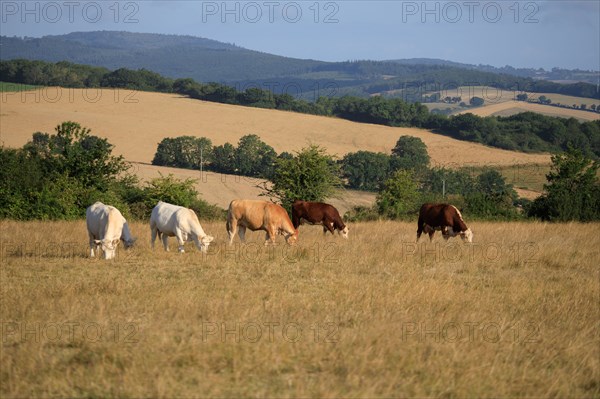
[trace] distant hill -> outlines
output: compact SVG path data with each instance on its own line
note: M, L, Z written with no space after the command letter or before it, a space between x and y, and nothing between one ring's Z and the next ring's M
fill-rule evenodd
M439 59L425 58L413 58L411 59L389 60L393 62L406 65L437 65L448 66L466 69L472 69L484 72L488 72L513 75L519 77L530 78L555 82L568 82L572 83L581 82L596 85L600 85L600 71L581 70L577 69L573 70L558 68L553 68L548 71L542 68L515 68L511 66L497 67L480 64L479 65L462 63Z
M400 97L408 101L422 101L422 96L431 91L439 91L444 87L476 83L480 86L492 86L510 90L565 94L574 96L599 98L597 85L588 83L560 84L541 80L533 73L509 67L497 68L486 66L477 66L435 59L415 59L407 60L328 62L284 57L246 49L234 45L203 38L188 36L108 31L78 32L57 36L48 36L37 38L0 37L0 60L23 59L49 61L53 62L64 61L107 68L112 70L120 68L146 69L171 78L191 78L200 82L216 82L232 85L241 90L251 86L272 90L276 93L286 92L312 101L319 96L336 97L347 95L366 97L383 93L386 97ZM559 75L564 80L573 80L573 76Z
M21 58L56 62L64 61L116 69L122 67L132 69L144 68L172 78L181 78L190 77L200 81L212 81L225 82L271 76L302 73L323 62L288 58L245 49L237 46L203 38L186 36L106 31L97 32L79 32L58 36L47 36L40 38L32 38L0 37L1 50L0 59L5 60Z

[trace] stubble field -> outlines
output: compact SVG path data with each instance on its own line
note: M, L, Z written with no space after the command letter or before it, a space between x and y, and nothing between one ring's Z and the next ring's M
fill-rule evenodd
M288 248L279 236L277 247L263 248L263 233L248 233L249 243L227 248L224 223L203 223L205 230L216 238L208 254L204 256L189 244L186 254L177 254L171 238L171 252L150 249L147 223L133 222L131 228L139 243L132 251L121 251L115 261L88 260L85 222L2 222L0 226L1 248L1 313L0 396L7 397L400 397L410 396L475 397L600 397L599 282L600 237L597 224L469 223L475 234L474 244L463 244L458 238L445 243L439 235L416 245L414 223L380 222L351 224L349 240L322 234L320 227L301 226L299 246Z

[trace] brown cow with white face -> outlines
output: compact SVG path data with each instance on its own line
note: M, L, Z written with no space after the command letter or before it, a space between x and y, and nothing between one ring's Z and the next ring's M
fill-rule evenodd
M280 234L284 235L287 243L291 245L296 243L298 236L298 230L295 229L285 209L278 205L268 201L238 199L231 202L228 210L227 223L226 225L229 237L229 244L232 245L236 232L244 243L246 227L252 231L261 230L266 231L266 238L265 245L274 244L276 235Z
M329 204L318 202L312 202L297 200L292 204L292 222L296 230L304 220L311 224L323 224L323 233L331 232L333 235L335 230L345 238L348 238L348 227L345 225L336 208Z
M423 231L429 235L431 241L436 230L441 230L445 240L458 235L465 241L471 243L473 238L473 233L466 225L459 210L455 206L448 204L439 204L427 203L422 205L419 213L417 235L417 243Z

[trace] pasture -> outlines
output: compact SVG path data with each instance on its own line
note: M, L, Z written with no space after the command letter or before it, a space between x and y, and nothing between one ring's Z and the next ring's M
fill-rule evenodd
M476 397L600 397L600 276L598 266L600 247L599 224L567 224L470 222L466 223L474 230L474 244L464 244L457 238L445 243L438 232L432 243L423 238L415 245L416 223L380 222L350 224L350 239L323 235L319 227L301 226L299 246L288 248L279 236L277 247L263 248L263 232L248 233L249 244L227 248L224 222L202 223L206 232L216 237L205 257L189 243L184 254L177 254L174 239L170 239L171 253L150 249L148 223L132 222L131 231L138 238L137 247L127 253L121 250L115 261L89 260L85 222L1 222L0 309L1 318L0 393L2 397L399 397L411 396Z

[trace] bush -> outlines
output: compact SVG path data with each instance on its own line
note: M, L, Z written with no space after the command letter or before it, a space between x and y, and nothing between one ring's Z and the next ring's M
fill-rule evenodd
M398 170L384 183L383 189L377 194L376 205L379 214L384 217L391 219L400 219L413 218L417 211L421 200L417 184L414 178L413 172L406 170Z
M546 193L533 202L529 210L529 215L550 221L569 221L573 220L584 221L595 221L600 220L600 183L598 177L599 163L587 157L579 150L569 149L565 154L557 154L552 157L552 166L547 178L548 183L544 185Z
M261 195L267 196L283 204L286 209L290 210L292 202L297 199L309 201L323 201L334 194L335 190L342 186L339 167L331 156L322 148L316 145L301 149L292 159L278 157L271 187L266 181L261 185L262 191Z

